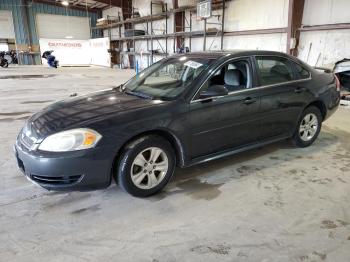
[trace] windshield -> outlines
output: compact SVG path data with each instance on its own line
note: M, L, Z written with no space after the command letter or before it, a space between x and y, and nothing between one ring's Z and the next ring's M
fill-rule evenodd
M123 86L123 90L128 93L156 99L173 99L189 87L192 82L197 78L204 69L208 67L211 61L210 59L198 58L189 58L185 56L178 58L170 58L162 60L156 63L144 70L138 75L137 75L130 80Z

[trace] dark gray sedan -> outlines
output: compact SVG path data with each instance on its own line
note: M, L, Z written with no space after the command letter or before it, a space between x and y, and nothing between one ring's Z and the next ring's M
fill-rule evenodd
M176 166L185 167L226 156L288 138L298 147L310 146L318 136L323 121L329 117L337 108L340 100L339 83L333 74L317 71L294 57L281 53L265 51L234 51L228 52L194 53L173 56L162 60L149 67L123 85L112 89L76 97L55 103L35 114L26 122L15 143L15 152L18 166L31 181L47 189L54 190L87 190L108 187L113 177L120 187L134 196L145 197L160 191L172 177Z

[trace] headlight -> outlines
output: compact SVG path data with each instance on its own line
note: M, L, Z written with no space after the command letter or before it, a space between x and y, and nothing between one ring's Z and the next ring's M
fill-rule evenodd
M44 139L42 143L39 146L39 150L54 152L62 152L79 150L93 148L98 142L102 137L100 134L93 130L84 128L80 128L78 129L74 129L57 133L50 136Z

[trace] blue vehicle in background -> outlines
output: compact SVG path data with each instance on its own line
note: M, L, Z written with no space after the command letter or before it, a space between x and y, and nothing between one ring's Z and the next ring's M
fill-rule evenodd
M41 57L46 59L49 66L52 67L57 68L58 66L58 62L60 61L56 60L55 56L54 56L51 54L55 51L52 50L50 51L45 51Z

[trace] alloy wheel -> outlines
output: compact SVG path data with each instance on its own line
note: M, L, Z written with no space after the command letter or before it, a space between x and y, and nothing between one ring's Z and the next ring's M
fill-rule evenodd
M169 163L168 158L165 152L161 149L157 147L151 147L144 150L137 155L134 160L131 167L131 177L133 182L136 187L143 189L150 189L156 186L161 183L167 173Z
M305 115L300 124L299 131L299 135L302 140L306 142L312 140L316 133L318 129L318 125L319 125L317 117L314 113L310 113Z

